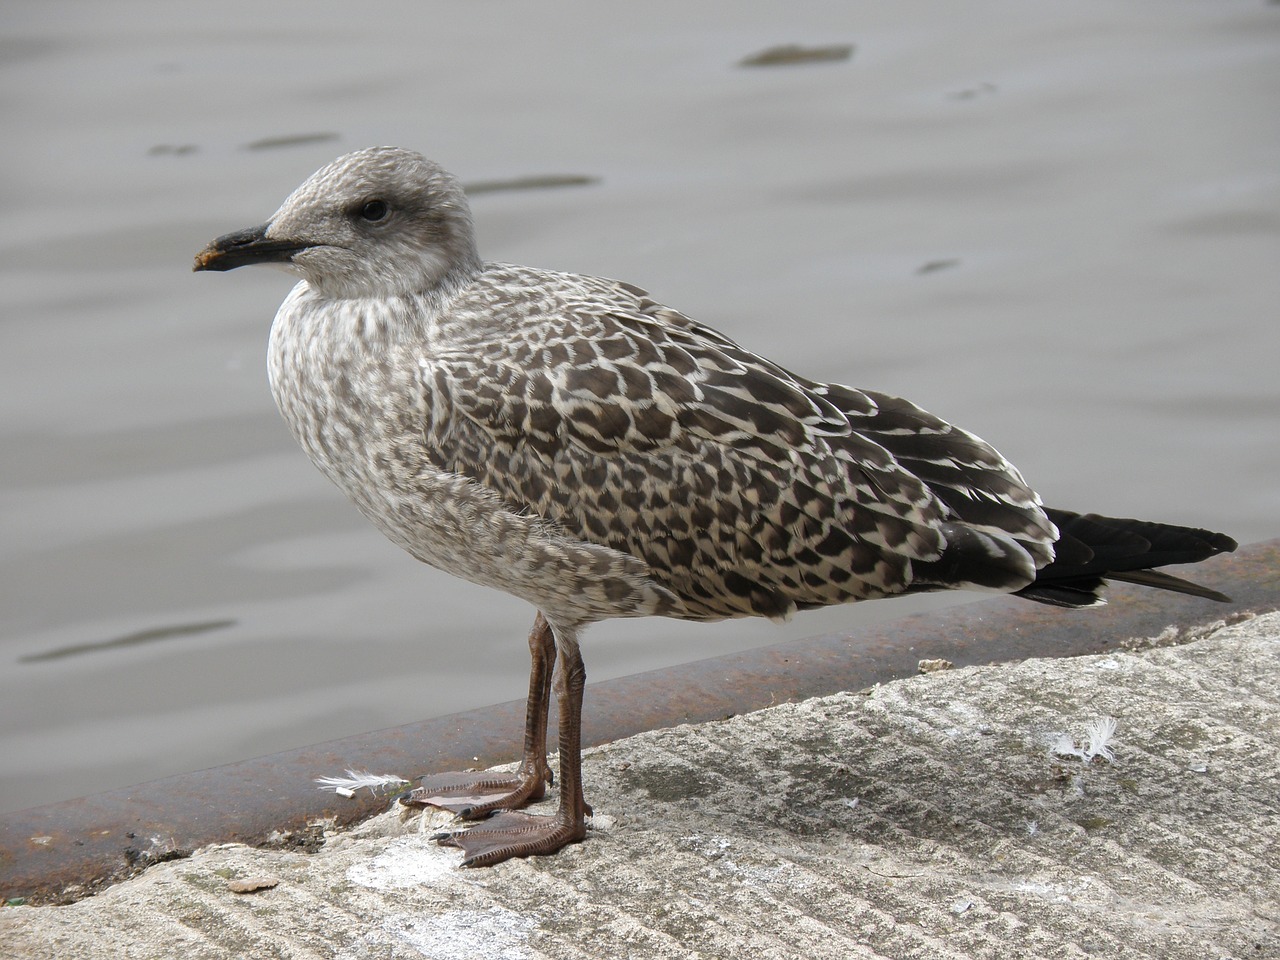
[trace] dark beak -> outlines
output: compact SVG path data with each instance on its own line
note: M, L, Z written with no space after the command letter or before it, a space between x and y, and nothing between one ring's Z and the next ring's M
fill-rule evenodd
M226 271L245 265L259 263L290 262L295 254L306 248L308 244L298 241L267 238L266 234L269 224L259 226L224 235L214 240L196 255L193 271Z

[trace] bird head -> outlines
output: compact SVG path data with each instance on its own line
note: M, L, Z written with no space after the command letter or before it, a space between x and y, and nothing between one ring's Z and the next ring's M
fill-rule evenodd
M321 168L292 193L265 224L217 237L195 257L195 271L223 271L254 263L277 264L306 280L323 295L335 298L431 293L453 277L464 276L480 269L470 211L463 188L451 174L418 153L393 147L377 147L348 154Z

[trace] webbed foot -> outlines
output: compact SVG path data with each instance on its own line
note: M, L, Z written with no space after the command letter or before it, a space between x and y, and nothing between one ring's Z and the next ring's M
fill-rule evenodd
M517 811L500 811L484 822L460 831L444 831L433 836L441 845L460 847L464 855L462 865L468 867L481 867L493 865L512 858L551 854L572 843L582 841L586 832L585 822L569 823L561 815L539 816Z
M430 805L448 810L467 820L481 819L496 811L517 809L543 798L547 784L553 780L550 770L544 766L539 773L529 773L523 768L510 776L486 771L464 772L448 772L420 778L416 786L399 798L403 805Z

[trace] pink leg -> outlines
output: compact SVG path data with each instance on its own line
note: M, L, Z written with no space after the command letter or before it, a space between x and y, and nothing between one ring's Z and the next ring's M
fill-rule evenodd
M489 866L514 857L550 854L585 837L585 816L589 809L585 803L581 777L581 718L585 673L574 630L562 628L556 631L560 670L557 686L560 721L560 804L554 816L537 816L505 809L485 821L463 831L442 833L434 837L443 844L460 847L464 854L463 866Z

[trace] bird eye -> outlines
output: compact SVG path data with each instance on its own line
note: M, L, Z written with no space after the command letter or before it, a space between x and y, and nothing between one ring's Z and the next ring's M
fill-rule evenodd
M389 205L384 201L379 199L375 199L366 202L359 210L359 214L361 218L369 222L377 222L385 219L389 212Z

